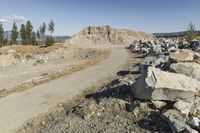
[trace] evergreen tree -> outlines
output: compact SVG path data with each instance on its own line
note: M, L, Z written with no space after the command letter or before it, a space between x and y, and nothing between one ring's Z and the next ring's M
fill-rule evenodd
M18 33L16 24L14 23L12 28L11 37L11 44L17 44Z
M31 37L31 45L37 45L36 34L35 32L32 32Z
M55 25L53 21L52 19L48 25L48 29L51 34L52 37L52 33L53 33L55 29Z
M40 31L41 35L44 35L46 31L46 24L44 22L40 27Z
M50 32L50 36L47 36L45 44L47 45L45 46L50 46L54 44L55 42L54 38L52 36L53 31L54 33L55 27L53 20L52 19L48 25L48 31Z
M189 43L190 42L195 39L196 39L198 35L197 34L197 30L194 24L192 23L191 22L188 26L187 31L186 39Z
M37 39L40 40L41 36L41 34L39 30L37 30L36 36L37 34Z
M26 31L26 27L23 23L21 26L20 32L20 36L22 41L22 45L26 45L27 44Z
M27 44L31 44L32 35L33 29L33 27L30 21L27 21L26 26L26 36Z
M4 45L5 45L5 39L3 26L4 25L0 24L0 47Z
M41 39L42 40L46 39L45 38L45 35L47 27L45 23L44 23L40 26L39 31L40 29Z

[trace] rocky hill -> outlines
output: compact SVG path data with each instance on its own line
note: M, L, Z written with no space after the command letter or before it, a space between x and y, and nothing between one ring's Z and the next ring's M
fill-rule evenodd
M156 38L153 34L149 33L142 32L129 30L127 29L116 29L109 26L90 26L82 30L71 38L68 42L70 42L70 44L131 44L133 41L138 40L144 40L146 41L155 40Z

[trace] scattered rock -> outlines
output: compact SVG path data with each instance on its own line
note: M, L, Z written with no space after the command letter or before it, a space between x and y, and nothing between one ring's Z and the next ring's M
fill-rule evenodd
M165 100L174 101L180 99L189 99L194 98L195 94L200 90L200 82L196 81L196 80L181 74L178 74L161 71L161 70L154 67L149 67L147 71L143 72L143 73L140 77L132 87L132 91L135 98L153 100Z
M86 120L90 119L90 118L96 114L97 114L98 109L97 106L96 102L94 101L89 101L89 102L85 104L84 102L81 106L80 104L80 108L78 109L77 110L78 114L79 114Z
M164 109L166 107L167 103L162 101L156 101L152 100L152 102L157 109Z
M161 55L157 57L151 56L146 57L140 64L140 71L144 71L142 70L149 68L147 67L152 66L160 68L164 70L168 69L169 65L169 60L168 56Z
M129 74L130 75L126 75L126 76L119 79L120 84L129 86L133 84L135 79L135 77L133 75Z
M170 127L173 132L179 132L183 131L186 127L185 128L186 124L184 117L182 117L178 111L174 110L168 110L164 112L161 117L168 122L168 123Z

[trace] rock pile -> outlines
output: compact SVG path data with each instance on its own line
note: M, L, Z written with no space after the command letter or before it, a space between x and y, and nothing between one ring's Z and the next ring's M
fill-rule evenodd
M9 50L7 53L3 54L0 53L0 68L10 67L15 65L20 62L20 58L18 54L17 55L16 51L12 50Z
M98 44L106 44L119 45L117 44L124 45L128 45L134 41L137 40L137 41L142 40L148 41L151 40L156 40L155 36L153 34L149 33L142 32L129 30L127 29L117 29L113 28L110 26L89 26L81 31L75 35L65 43L68 44L72 44L70 45L79 44L87 45L89 44L93 45Z
M140 67L141 75L137 81L132 85L132 93L134 98L143 100L143 99L152 101L155 107L160 110L161 114L161 118L167 122L172 132L190 132L195 133L200 132L200 75L200 53L194 51L199 48L199 41L194 41L190 43L183 40L179 41L160 40L160 43L154 42L135 42L130 47L132 52L144 53L148 56L141 62ZM157 47L158 44L162 48Z

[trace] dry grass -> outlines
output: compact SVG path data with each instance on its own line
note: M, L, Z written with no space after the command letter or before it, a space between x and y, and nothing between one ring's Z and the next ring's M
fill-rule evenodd
M65 48L63 47L67 48L64 45L64 43L56 43L53 45L48 47L40 46L24 45L17 45L5 46L7 47L0 48L0 53L7 53L9 49L10 50L14 50L17 52L15 53L25 54L29 53L30 54L45 54L50 52L59 48Z

